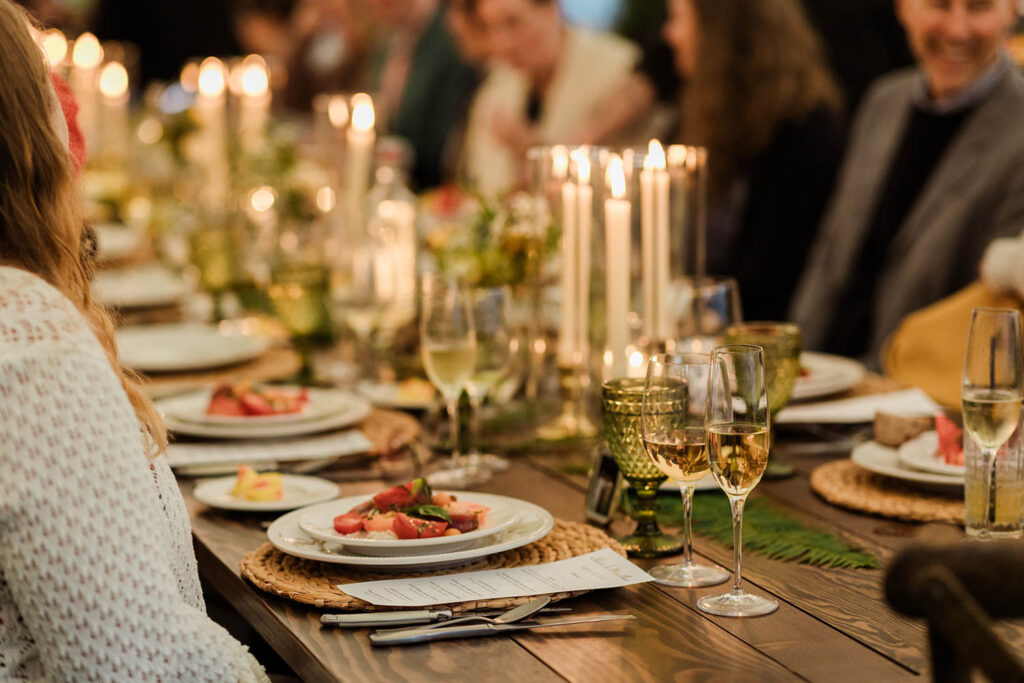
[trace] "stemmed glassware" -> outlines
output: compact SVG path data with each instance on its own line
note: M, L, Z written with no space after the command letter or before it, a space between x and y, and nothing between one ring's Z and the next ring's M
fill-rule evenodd
M1022 388L1022 350L1020 313L1016 310L983 308L973 310L967 343L962 380L962 406L964 427L980 448L982 458L980 472L969 463L965 489L967 530L969 534L983 536L1000 535L1001 530L1011 535L1019 531L1020 504L1006 504L1000 498L1007 498L1007 503L1019 501L1019 491L1006 491L998 486L997 467L999 449L1010 439L1017 427L1021 412ZM1014 476L1014 488L1018 485Z
M509 371L512 360L512 347L506 316L508 301L508 289L501 287L477 288L474 292L473 314L476 332L477 350L475 369L466 388L470 406L470 428L472 443L469 460L474 465L492 471L502 471L509 466L506 460L494 454L482 454L479 449L480 435L480 406L498 384L503 381Z
M770 436L770 417L762 349L756 346L732 345L716 348L712 353L705 415L709 464L713 477L730 499L733 520L735 572L732 591L719 596L706 596L697 601L698 608L711 614L741 617L763 615L778 609L778 603L772 598L752 595L742 590L742 516L745 500L764 474L768 459Z
M489 473L471 464L464 463L459 451L459 398L469 382L476 364L477 344L473 310L473 294L466 285L453 278L428 273L422 283L422 302L420 330L422 356L427 375L445 399L449 419L452 443L452 458L449 467L431 476L432 484L454 488L463 488L488 479Z
M715 585L727 580L730 574L721 568L696 564L692 557L691 525L694 484L709 473L709 464L705 446L705 406L710 366L708 354L659 354L651 357L648 365L641 420L644 446L649 457L660 470L679 485L683 502L684 557L681 564L657 566L649 572L660 583L674 586L695 587ZM669 409L663 409L668 401Z

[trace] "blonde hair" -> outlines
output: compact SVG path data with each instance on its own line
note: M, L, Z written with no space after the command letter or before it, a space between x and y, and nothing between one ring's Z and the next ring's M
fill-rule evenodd
M52 95L50 75L41 52L32 39L28 28L31 22L24 10L7 0L0 0L0 62L4 73L0 89L0 262L27 270L37 275L62 292L82 313L100 342L132 405L148 441L147 454L153 458L166 448L166 429L157 411L142 391L135 374L122 370L118 362L111 317L90 297L88 266L82 258L81 236L83 224L79 194L75 182L69 153L51 124L48 114Z
M749 163L769 145L779 125L787 121L798 121L821 106L839 112L842 104L841 94L828 68L820 40L796 0L686 0L691 2L698 19L699 38L695 72L687 81L682 106L682 131L688 143L709 147L710 193L713 201L723 198L732 183Z

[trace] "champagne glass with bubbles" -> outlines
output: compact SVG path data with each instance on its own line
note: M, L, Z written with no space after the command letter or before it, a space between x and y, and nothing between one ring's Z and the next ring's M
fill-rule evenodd
M691 529L692 505L695 483L709 473L709 463L705 448L705 407L710 365L708 354L659 354L651 357L648 366L642 412L642 438L648 456L663 473L678 483L683 499L684 556L681 564L657 566L649 572L660 583L674 586L695 587L715 585L727 580L730 574L721 568L701 565L694 562L692 556ZM671 408L663 409L667 401Z
M732 591L719 596L706 596L697 601L698 609L721 616L747 617L767 614L778 609L778 603L772 598L749 594L742 589L742 516L745 499L762 478L768 461L770 416L762 348L757 346L731 345L718 347L712 353L706 407L707 452L712 476L729 498L732 511L735 571Z
M457 279L429 273L422 282L422 305L420 327L422 357L427 375L444 398L448 412L452 444L452 458L448 468L431 476L431 483L452 488L463 488L488 479L489 473L471 464L464 463L459 451L459 400L475 369L477 346L473 310L473 295L471 289Z
M999 452L1017 428L1021 412L1022 388L1022 350L1020 313L1016 310L984 308L973 309L967 344L962 381L962 410L965 430L975 440L981 452L981 463L968 462L965 489L966 530L968 534L985 537L1018 534L1020 527L1020 484L1015 474L1005 486L999 482Z

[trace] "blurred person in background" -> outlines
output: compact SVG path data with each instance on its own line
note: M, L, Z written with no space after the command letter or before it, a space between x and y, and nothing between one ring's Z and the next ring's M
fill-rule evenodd
M1013 0L897 0L897 12L918 65L882 78L869 90L856 119L837 187L794 302L793 319L803 327L805 346L860 358L877 368L885 339L906 314L945 297L975 279L984 249L993 239L1017 232L1024 223L1024 130L1019 116L1024 107L1024 80L1003 47L1016 18Z
M490 46L486 29L478 13L478 0L446 0L446 26L463 61L473 69L474 83L472 90L474 94L486 75L490 58ZM460 116L449 133L443 156L443 172L445 181L459 181L464 179L465 171L463 166L467 121L472 99L471 95L460 112Z
M636 47L621 37L574 28L566 25L556 0L478 0L477 8L486 30L494 64L475 98L469 116L465 155L465 167L469 181L479 190L488 194L498 193L520 182L527 149L532 145L563 143L572 139L591 112L631 70L637 59Z
M708 147L709 156L707 262L709 272L735 276L739 284L745 318L753 320L783 320L811 243L816 232L842 153L841 94L825 64L822 46L796 0L669 0L669 18L663 33L673 49L676 67L686 84L681 105L680 142Z
M370 86L375 95L379 127L391 134L404 138L412 146L414 157L410 177L412 188L420 190L440 185L445 179L445 152L451 132L456 130L476 86L477 78L474 69L461 58L445 25L444 10L436 0L358 0L366 7L380 32L370 63Z

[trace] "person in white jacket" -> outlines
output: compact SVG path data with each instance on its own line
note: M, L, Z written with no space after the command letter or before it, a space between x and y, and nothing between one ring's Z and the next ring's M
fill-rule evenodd
M244 647L207 616L198 579L187 511L163 452L167 438L159 417L134 382L118 368L110 318L90 299L81 236L80 204L67 145L67 130L41 52L30 36L26 14L9 0L0 0L0 165L0 679L68 681L267 681L263 668Z

